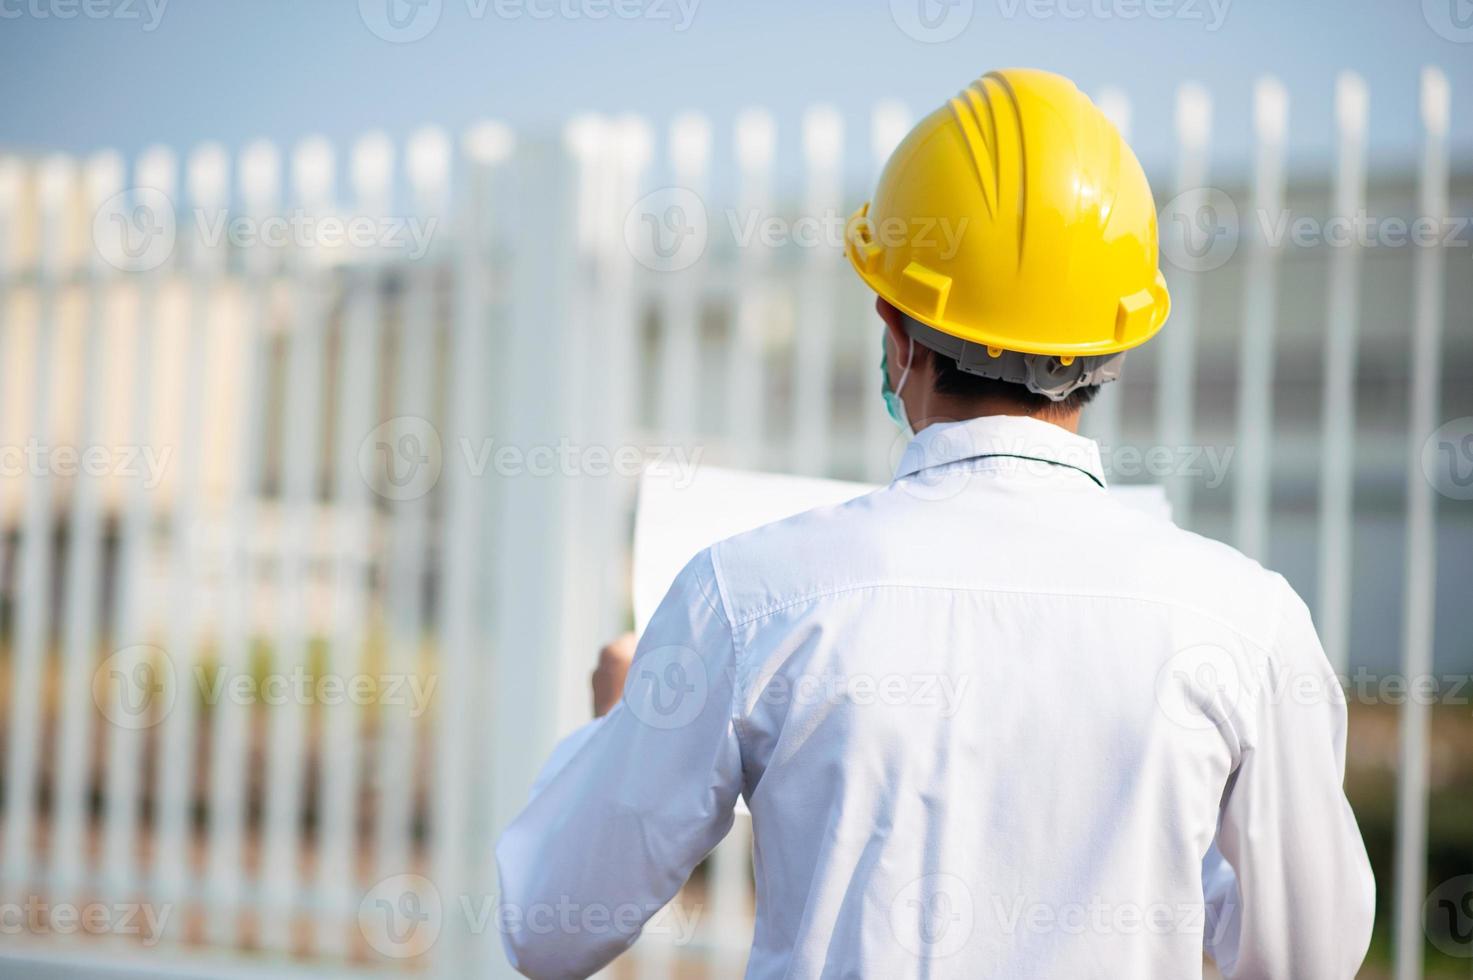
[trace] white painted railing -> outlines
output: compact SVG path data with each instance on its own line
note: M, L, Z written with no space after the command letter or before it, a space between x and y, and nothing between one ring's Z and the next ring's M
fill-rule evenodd
M50 449L47 462L0 476L0 523L11 534L3 828L0 861L3 901L96 902L168 912L155 940L187 951L360 970L431 967L445 975L505 971L486 903L496 894L490 842L521 804L546 748L584 715L590 652L628 620L627 542L633 478L617 461L672 447L730 463L875 479L885 475L896 443L877 396L878 329L826 228L841 221L909 124L905 108L886 102L865 122L871 154L847 167L844 117L825 106L803 116L796 209L780 209L777 128L764 111L745 111L732 126L734 208L720 209L713 124L695 113L677 117L668 133L670 188L659 190L653 130L635 117L575 119L561 141L517 143L501 125L480 124L459 141L430 128L409 139L401 189L391 141L369 134L347 153L348 201L338 199L334 147L313 138L291 150L285 188L280 151L265 142L244 148L233 185L223 150L202 146L179 166L171 150L152 148L126 171L116 155L0 162L0 446ZM1283 210L1289 99L1276 81L1254 88L1255 161L1244 241L1232 521L1236 544L1264 556L1271 536L1275 343L1281 256L1253 216ZM1317 615L1337 667L1348 664L1359 254L1329 249ZM1415 251L1404 673L1432 673L1435 495L1422 473L1421 443L1438 425L1445 257L1436 246ZM1133 374L1091 411L1091 430L1113 447L1133 430L1167 448L1200 443L1195 394L1208 263L1167 265L1177 308L1158 349L1152 411L1126 411ZM688 946L652 933L635 948L639 976L672 975L679 960L705 960L719 976L739 974L750 934L749 827L742 822L683 900L704 909ZM1428 750L1426 707L1404 707L1397 887L1398 977L1420 973ZM1334 213L1365 209L1366 92L1351 75L1338 80ZM1212 103L1204 89L1185 85L1177 94L1176 199L1208 200ZM1431 69L1424 77L1419 215L1448 213L1447 83ZM818 243L731 242L731 232L773 219L793 233L800 218L818 219ZM24 943L31 956L97 955L49 926ZM1164 473L1179 516L1191 524L1202 505L1193 476ZM93 476L62 471L57 448L91 450L106 463ZM256 680L293 683L297 671L337 684L276 698ZM149 963L141 939L115 927L119 963ZM122 462L143 449L168 457L156 481ZM1127 130L1131 105L1113 90L1100 103ZM368 234L342 242L322 222L336 217ZM241 222L231 238L210 238L221 214ZM1191 231L1165 222L1166 254ZM403 237L411 219L431 231L418 246Z

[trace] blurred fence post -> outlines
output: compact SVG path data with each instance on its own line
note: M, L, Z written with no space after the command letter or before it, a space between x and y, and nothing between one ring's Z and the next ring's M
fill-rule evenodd
M1158 445L1173 453L1193 442L1195 427L1195 392L1199 306L1199 270L1182 267L1181 260L1197 258L1193 236L1204 229L1179 225L1164 230L1163 235L1177 236L1177 248L1165 250L1179 259L1168 271L1172 296L1171 322L1160 336L1155 437ZM1209 177L1212 100L1206 90L1194 83L1183 84L1177 91L1175 113L1178 153L1174 192L1177 200L1185 198L1193 204L1185 213L1194 222L1209 221L1207 248L1209 253L1222 229L1216 223L1223 219L1215 211L1216 203L1207 184ZM1163 479L1175 523L1190 527L1192 486L1183 473L1173 471ZM1118 428L1118 419L1109 421Z
M705 270L709 265L711 234L717 226L712 208L708 206L708 169L711 150L711 127L706 117L689 111L676 117L669 128L668 150L677 190L693 195L707 211L707 246L690 266L662 273L659 278L661 341L659 361L656 420L660 439L674 445L688 445L699 433L699 381Z
M334 443L327 452L332 463L331 522L333 528L330 626L323 668L332 676L351 679L365 669L365 646L372 615L370 542L374 525L376 492L360 470L360 445L373 428L380 387L383 255L375 243L352 249L337 347L337 396L334 411ZM340 957L349 952L356 893L364 709L349 699L321 706L319 799L321 816L316 838L318 856L317 883L322 919L317 945L323 956ZM381 221L391 217L394 146L386 135L376 132L361 137L352 147L349 167L354 217Z
M273 269L272 251L259 239L243 256L243 308L238 345L241 358L240 399L234 407L235 436L232 448L233 465L225 512L224 574L217 646L217 668L228 678L250 673L252 645L258 628L254 611L258 597L257 538L260 527L258 498L265 455L262 387L270 362L265 356ZM207 934L210 942L228 946L238 941L244 869L242 865L248 788L248 723L253 709L228 697L215 704L210 736L209 821L206 862ZM239 184L244 216L258 224L277 211L280 181L280 157L275 145L262 141L246 146L240 161Z
M43 466L26 473L25 501L17 557L18 579L14 645L11 652L10 726L5 763L6 816L3 840L3 893L8 895L34 887L35 825L39 752L42 722L40 693L47 654L53 536L53 479ZM55 156L42 161L38 178L41 217L41 245L37 273L39 297L34 337L31 436L41 447L49 447L56 434L54 386L58 372L59 295L72 262L68 247L76 180L75 165L69 157Z
M54 803L56 826L50 857L53 888L59 895L76 898L84 871L84 832L89 822L93 755L92 673L97 665L101 548L100 486L106 477L79 469L72 486L63 616L59 632L62 640L62 686L59 704L59 735L56 752L58 775ZM115 276L101 249L92 241L86 272L86 307L82 338L81 411L78 445L86 452L101 444L105 382L103 354L112 344L107 330ZM84 173L85 213L89 221L106 212L105 223L121 212L116 198L123 189L122 160L115 153L101 153L87 162Z
M1132 376L1130 360L1127 356L1125 370L1121 378L1112 383L1104 385L1089 406L1083 411L1081 426L1083 433L1099 443L1109 476L1109 463L1121 441L1121 422L1124 387ZM1131 137L1131 104L1124 90L1106 86L1098 92L1094 100L1102 112L1115 126L1122 138L1128 143ZM1159 238L1163 240L1175 229L1159 229ZM1171 278L1173 294L1178 291L1177 276L1173 274ZM1156 342L1164 351L1167 342L1164 337ZM1178 139L1182 139L1180 115L1178 116ZM1173 295L1173 305L1180 304L1179 296ZM1184 145L1180 151L1184 159L1187 155ZM1179 325L1172 321L1171 327L1174 331ZM1179 172L1178 185L1184 176Z
M802 249L793 342L792 405L792 466L795 473L828 475L834 440L832 425L837 272L842 250L841 243L828 240L833 218L840 214L842 199L844 128L842 116L830 105L817 105L806 111L802 121L802 145L806 179L802 210L790 228L792 244Z
M739 226L753 225L759 231L737 249L736 285L730 343L727 349L725 421L734 464L761 468L766 461L765 446L769 381L766 369L769 321L773 308L770 269L773 255L760 232L761 222L772 214L772 169L776 145L775 123L767 111L755 108L741 111L733 129L739 179L738 200Z
M1323 245L1330 250L1327 294L1322 458L1321 462L1317 623L1329 661L1338 674L1347 671L1353 525L1355 394L1359 311L1358 292L1361 280L1361 247L1355 234L1347 241L1337 243L1326 235ZM1351 228L1366 208L1365 137L1368 98L1364 82L1353 72L1344 72L1336 79L1335 98L1338 143L1331 218L1344 219Z
M433 425L439 338L438 275L430 254L407 263L407 286L394 357L392 436L378 447L390 484L384 488L391 499L389 544L386 550L387 674L404 678L421 675L427 616L425 575L428 559L430 497L447 467L462 465ZM376 705L378 721L374 743L375 859L378 878L407 873L411 865L418 780L419 723L408 704L386 703L383 698ZM436 127L414 132L406 147L405 167L416 213L438 221L447 213L452 148L447 135Z
M318 528L318 476L321 454L323 369L328 287L322 241L298 241L290 254L287 351L279 436L283 444L276 519L277 594L269 660L271 674L289 678L295 671L310 672L309 653L313 624L305 593L310 584L309 567ZM291 947L301 845L299 813L304 792L308 706L290 695L267 707L267 744L260 905L260 942L268 950L285 950ZM332 146L322 137L308 137L294 148L291 159L292 203L303 217L319 218L333 213L335 156Z
M185 355L177 460L179 468L172 498L168 616L165 623L165 651L171 659L176 695L159 728L160 762L156 775L154 816L157 845L153 853L153 894L164 902L181 905L192 890L191 854L193 842L194 788L199 701L206 689L197 683L196 668L202 665L201 557L205 541L200 514L207 446L205 377L214 347L216 286L224 258L222 243L206 244L205 226L223 211L228 190L226 157L219 147L207 144L193 152L186 161L186 198L200 212L177 223L190 234L185 248L190 288L183 324ZM182 927L183 916L171 918L172 932Z
M472 451L492 430L487 417L485 372L494 346L488 314L488 281L494 257L488 232L497 215L492 212L492 184L501 174L514 144L511 132L498 123L482 122L468 132L462 142L464 200L455 223L454 291L449 356L446 440L461 448L450 452L454 462L445 468L440 539L442 585L438 616L439 656L431 815L431 875L450 913L436 955L439 976L479 975L469 924L458 903L461 896L475 895L484 878L467 865L467 852L479 857L482 850L467 839L471 825L469 809L479 753L474 753L471 728L477 675L487 666L477 658L486 648L478 614L480 573L489 496L484 485L489 475L468 469ZM489 922L494 934L499 923Z
M1404 607L1403 675L1412 691L1432 672L1436 589L1436 497L1423 472L1422 445L1437 427L1440 393L1439 380L1446 259L1441 239L1449 208L1448 145L1450 94L1447 78L1439 69L1425 68L1421 76L1420 111L1425 134L1418 191L1418 216L1438 222L1438 242L1417 247L1414 258L1413 328L1407 465L1407 539ZM1394 949L1397 980L1416 980L1422 976L1424 945L1422 907L1425 899L1428 828L1430 709L1425 698L1412 696L1400 708L1401 757L1398 778Z
M862 411L862 448L860 478L888 482L893 473L890 451L902 437L888 414L887 407L879 392L880 386L879 368L885 334L882 323L869 304L863 310L858 364ZM871 183L876 183L888 158L912 126L912 118L906 106L898 101L886 100L875 105L871 113L870 147L872 168ZM943 229L942 234L966 235L967 228ZM955 215L935 215L938 222L957 219ZM914 234L918 230L913 227L908 232Z
M110 702L105 713L109 719L103 854L103 892L116 901L131 901L138 886L138 821L140 817L144 728L148 723L128 701L127 682L115 678L104 687ZM155 547L153 522L157 507L142 478L127 481L115 563L117 584L112 639L117 668L125 672L148 671L168 679L167 661L157 661L157 652L146 646L151 638L156 599L151 580ZM132 430L138 447L157 446L156 406L159 287L172 268L168 257L137 277L137 338L134 360ZM151 147L137 161L131 204L135 215L148 208L148 218L160 222L159 233L174 234L175 214L154 205L174 199L178 162L166 147Z
M1278 268L1281 243L1269 239L1265 223L1276 223L1284 208L1284 150L1288 112L1287 94L1277 80L1263 77L1254 87L1254 128L1257 147L1252 208L1239 227L1247 248L1238 385L1238 470L1233 499L1236 546L1249 556L1266 562L1271 499L1272 386L1274 370Z
M554 720L545 707L557 703L562 574L564 481L555 476L535 478L523 474L502 480L494 581L494 700L492 716L490 835L494 840L526 802L528 791L555 735ZM515 169L519 247L513 259L509 333L497 356L508 366L503 389L506 444L524 447L556 444L565 422L563 411L569 381L557 368L567 337L565 294L570 274L570 166L561 145L539 141L518 148ZM493 977L513 977L494 931L483 937Z

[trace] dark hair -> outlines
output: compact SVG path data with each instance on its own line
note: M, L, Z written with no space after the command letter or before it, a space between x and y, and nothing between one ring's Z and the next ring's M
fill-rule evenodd
M1030 390L1022 384L987 378L961 370L952 358L934 351L929 351L933 365L934 389L937 393L968 399L997 398L1015 403L1036 415L1067 415L1087 405L1099 391L1098 385L1079 388L1058 402Z

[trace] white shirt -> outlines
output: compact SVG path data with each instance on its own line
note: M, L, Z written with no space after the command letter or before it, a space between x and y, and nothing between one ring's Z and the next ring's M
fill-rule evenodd
M892 485L842 506L820 509L727 540L698 555L681 573L641 639L620 706L560 746L531 802L498 842L504 942L515 967L531 977L585 977L623 951L729 829L739 795L752 811L757 907L748 978L1199 978L1204 948L1227 976L1305 980L1353 977L1369 942L1375 885L1343 784L1345 703L1302 602L1283 579L1229 548L1127 508L1106 493L1096 444L1036 419L991 417L925 428L907 450Z

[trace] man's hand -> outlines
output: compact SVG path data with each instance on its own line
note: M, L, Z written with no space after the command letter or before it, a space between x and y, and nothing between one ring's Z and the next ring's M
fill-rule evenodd
M609 712L622 698L627 674L637 646L634 633L628 632L611 641L600 650L596 669L592 675L593 709L595 717L601 717Z

